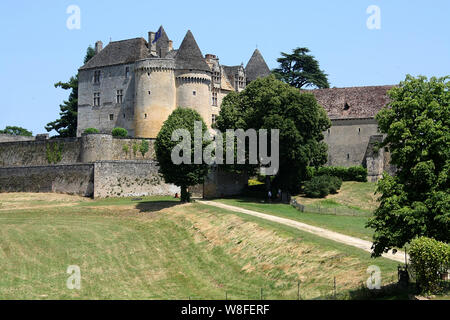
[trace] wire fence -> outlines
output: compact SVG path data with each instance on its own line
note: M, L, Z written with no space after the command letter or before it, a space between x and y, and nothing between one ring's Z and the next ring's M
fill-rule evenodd
M369 289L364 281L360 285L352 289L346 288L342 288L339 284L336 277L331 278L325 286L322 285L320 289L314 290L315 294L312 293L311 288L304 288L302 282L298 281L287 289L285 293L279 291L273 292L271 288L262 288L252 291L242 292L238 293L234 291L225 291L218 297L211 298L196 296L190 296L185 298L189 300L199 301L204 300L223 300L227 301L238 300L301 300L339 300L377 298L387 297L411 291L412 287L403 287L393 275L380 289Z
M294 198L291 202L291 205L297 209L302 212L309 213L324 214L328 215L351 216L365 216L369 217L373 214L370 212L354 209L346 207L330 207L318 205L305 205L298 203Z

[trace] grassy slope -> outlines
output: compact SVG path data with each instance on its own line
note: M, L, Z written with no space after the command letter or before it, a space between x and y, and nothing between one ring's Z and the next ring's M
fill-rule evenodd
M341 189L337 195L330 195L325 199L318 199L308 198L301 196L296 197L297 201L302 204L310 206L318 206L330 208L347 208L360 211L365 215L357 216L340 216L329 214L303 213L289 205L273 203L268 204L263 201L249 198L231 199L221 199L216 201L231 205L239 206L243 208L262 212L299 221L321 227L352 236L367 240L371 240L373 232L374 231L365 227L368 220L367 214L376 209L378 205L375 193L376 183L344 182Z
M307 205L319 205L327 207L338 207L355 209L367 212L372 212L379 206L377 201L378 195L375 194L376 188L376 183L346 182L344 182L338 194L326 196L326 199L316 199L304 197L297 197L297 200L301 203Z
M389 282L395 274L396 263L383 259L370 259L368 253L289 228L255 218L197 204L181 206L169 198L152 198L137 202L126 199L111 199L98 201L70 198L45 200L20 198L15 195L0 195L0 275L0 299L75 299L79 298L98 299L185 299L189 297L207 299L223 299L226 291L231 299L259 298L260 288L264 288L264 297L268 299L295 299L297 294L297 280L301 280L302 296L306 298L322 298L331 292L333 277L337 277L338 293L345 293L359 286L368 276L365 272L369 265L376 264L382 269L384 283ZM82 291L70 291L66 287L68 265L80 265L82 277Z
M215 201L244 208L295 220L324 228L352 236L367 240L370 240L373 233L373 230L365 228L368 218L364 216L343 216L309 213L303 213L289 205L276 203L269 204L260 201L258 202L254 199L247 199L220 199Z

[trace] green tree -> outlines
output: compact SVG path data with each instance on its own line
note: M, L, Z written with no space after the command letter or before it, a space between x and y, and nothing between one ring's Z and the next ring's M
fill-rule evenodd
M6 126L4 130L0 130L0 133L5 134L13 135L18 136L25 136L30 137L32 136L32 132L25 129L21 127L13 126Z
M394 247L402 247L417 236L424 236L445 242L450 242L450 182L449 178L450 166L450 86L449 77L428 79L422 76L415 78L408 75L405 80L398 86L389 91L391 101L388 107L383 108L377 116L379 127L382 133L387 134L382 146L387 147L391 154L391 163L397 167L398 171L394 177L385 174L378 184L377 192L381 194L379 208L375 211L374 216L369 222L368 226L375 229L373 255L377 256Z
M54 130L58 133L60 137L75 137L77 132L77 122L78 100L78 75L69 78L71 79L67 82L59 82L55 84L55 88L59 87L65 90L71 90L68 100L63 102L60 106L60 118L54 121L47 124L44 128L49 132ZM86 55L84 59L84 63L86 63L95 55L95 51L90 45L87 50Z
M330 87L327 76L323 70L321 70L318 62L315 57L309 54L310 50L307 48L295 48L292 54L281 52L282 57L277 59L280 67L273 70L273 74L280 80L297 88L309 87L326 88Z
M155 141L155 151L157 160L159 164L159 171L163 176L166 182L174 184L181 187L181 202L190 202L189 194L187 188L191 186L203 183L208 171L208 167L205 163L199 164L194 164L194 123L199 120L202 124L202 137L208 129L205 123L199 114L195 110L184 108L177 108L168 118L164 123ZM184 129L188 131L191 137L191 143L187 145L190 148L188 157L191 159L191 164L181 164L177 165L173 163L171 155L175 147L181 143L178 141L172 141L172 133L179 129ZM202 145L203 150L211 143L203 140ZM182 140L185 142L188 140Z
M327 160L327 146L323 141L323 134L331 125L326 112L317 102L313 94L309 93L303 93L299 90L278 80L273 76L252 81L242 93L231 93L224 100L215 126L223 132L229 129L257 130L264 129L280 129L279 144L279 170L272 183L281 189L294 193L298 192L302 181L306 179L307 166L319 166L325 164ZM251 174L255 173L249 170L247 165L247 171ZM259 165L253 166L256 170Z

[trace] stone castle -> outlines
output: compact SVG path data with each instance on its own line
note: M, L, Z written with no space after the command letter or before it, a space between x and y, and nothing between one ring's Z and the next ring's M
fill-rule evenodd
M219 113L222 100L231 91L242 91L248 83L258 78L269 75L270 71L260 52L256 49L246 67L242 65L232 66L220 65L218 56L211 54L203 55L192 33L188 31L179 48L175 50L162 25L157 32L149 32L148 41L143 38L131 39L109 43L103 50L103 43L98 41L95 47L96 55L79 69L78 137L87 128L95 128L104 133L110 133L116 127L124 127L132 137L149 138L156 138L164 122L177 107L188 107L198 111L208 126L212 124Z
M113 197L155 195L173 195L180 188L165 183L159 174L154 152L154 140L167 117L178 107L189 107L197 110L210 127L220 110L222 99L231 92L244 90L248 83L258 78L267 76L270 71L260 52L256 49L247 65L227 66L221 65L217 56L210 54L203 56L192 34L189 30L177 51L162 27L156 32L149 32L148 40L139 38L109 43L104 49L101 42L96 42L96 55L79 69L78 126L77 137L62 139L48 139L48 135L39 135L35 137L23 137L0 135L0 192L56 192L95 197ZM393 86L371 86L365 87L337 88L310 90L329 115L333 126L323 135L328 146L328 165L345 167L361 165L368 169L369 181L377 181L385 170L392 174L395 170L390 164L390 154L376 145L383 139L374 116L390 101L386 93ZM203 185L193 189L197 195L209 198L241 194L247 183L247 177L222 172L214 167ZM117 126L128 130L130 137L124 139L111 137L111 132ZM86 128L97 128L101 134L83 134ZM138 147L147 142L150 150L142 155Z

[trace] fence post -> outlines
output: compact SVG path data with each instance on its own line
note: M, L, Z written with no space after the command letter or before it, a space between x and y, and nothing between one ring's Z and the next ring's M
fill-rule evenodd
M225 293L225 300L227 301L228 300L227 291Z
M260 295L260 300L263 300L263 288L261 288Z
M298 300L300 300L300 281L298 281Z
M334 277L334 298L336 301L336 277Z

